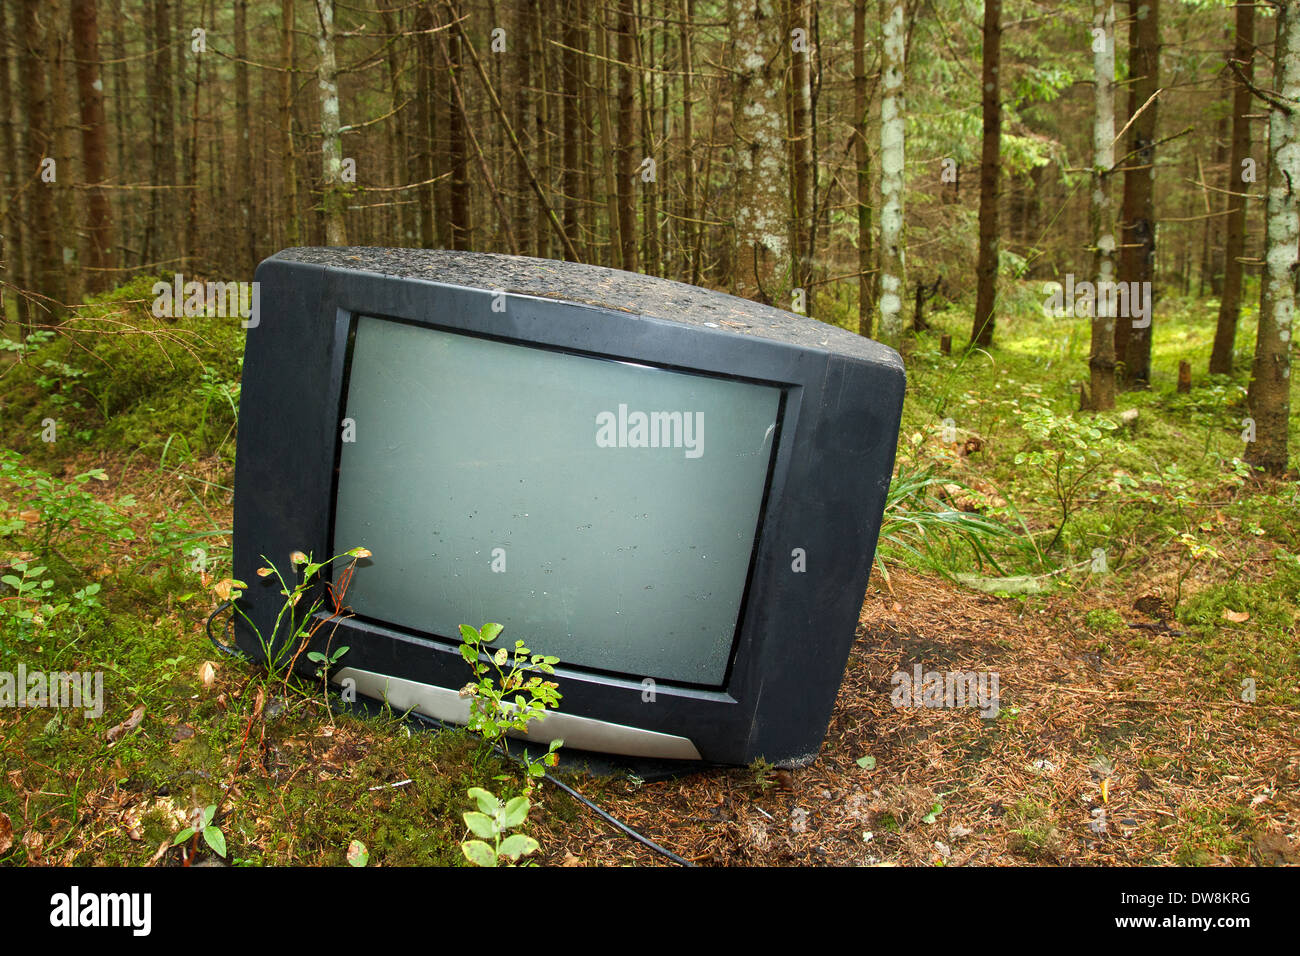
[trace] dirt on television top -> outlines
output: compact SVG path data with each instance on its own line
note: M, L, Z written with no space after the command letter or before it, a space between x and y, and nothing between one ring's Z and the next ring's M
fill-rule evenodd
M366 247L302 247L280 251L272 259L305 263L333 269L431 281L447 285L471 288L501 289L507 293L550 298L593 307L744 334L902 368L901 358L890 348L835 325L723 293L657 277L591 265L509 255L457 251Z

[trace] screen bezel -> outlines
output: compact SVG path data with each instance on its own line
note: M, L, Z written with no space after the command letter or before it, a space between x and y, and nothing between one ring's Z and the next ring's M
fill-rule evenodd
M445 322L421 321L379 313L375 309L341 313L335 320L346 324L339 376L338 421L346 418L357 328L362 317L522 347L582 357L594 360L636 365L693 376L765 386L779 391L776 425L767 462L762 493L738 607L727 649L726 664L719 683L691 682L561 661L566 673L641 681L649 678L660 686L703 691L725 691L731 680L745 622L754 594L755 574L764 543L763 536L779 458L782 454L786 407L791 391L801 388L797 383L767 380L732 373L728 374L620 355L616 355L453 327ZM460 637L426 631L380 618L352 612L346 618L382 631L457 650L462 642ZM335 534L343 443L341 429L335 430L327 530L329 554L338 546ZM343 611L335 600L333 588L327 591L326 605L332 616ZM332 564L331 584L337 584L341 563Z

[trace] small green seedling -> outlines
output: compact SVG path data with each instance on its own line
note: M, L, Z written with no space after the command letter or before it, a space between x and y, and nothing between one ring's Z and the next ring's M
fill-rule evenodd
M539 850L538 841L522 833L507 834L525 823L531 804L526 796L515 797L504 804L491 793L481 788L468 789L467 794L475 800L479 809L463 813L463 817L467 827L478 838L461 842L461 849L467 859L478 867L494 867L500 865L516 865L521 858Z

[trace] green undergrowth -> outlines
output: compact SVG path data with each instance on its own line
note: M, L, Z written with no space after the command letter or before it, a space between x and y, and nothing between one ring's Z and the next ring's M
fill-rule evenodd
M0 809L14 825L15 839L0 862L149 863L195 808L214 806L230 864L344 864L352 841L363 842L372 864L464 864L466 791L483 786L504 800L523 792L523 776L465 733L413 733L393 715L330 714L317 686L272 684L253 666L220 657L200 627L218 600L212 589L229 576L230 497L242 335L238 319L157 320L146 314L152 280L142 278L101 299L61 333L18 344L11 324L0 367L0 670L102 671L104 715L44 709L0 709ZM970 310L951 305L931 313L934 329L908 342L908 395L878 556L881 576L907 568L1018 602L1025 617L1046 609L1077 624L1077 640L1104 662L1141 657L1194 674L1204 695L1236 698L1252 680L1261 704L1300 704L1296 643L1300 587L1300 488L1294 480L1261 480L1240 463L1246 365L1254 329L1249 308L1239 331L1237 372L1215 380L1204 375L1215 313L1212 303L1167 303L1155 322L1154 382L1147 392L1123 392L1106 428L1078 410L1078 387L1086 371L1087 329L1083 320L1045 318L1033 283L1011 289L994 350L962 354ZM1016 810L1016 852L1025 860L1050 861L1057 850L1057 820L1028 802ZM1211 859L1245 824L1212 816L1188 820L1186 863ZM539 835L577 819L576 805L545 787L528 818ZM1195 385L1188 395L1175 390L1177 361L1192 361ZM622 792L623 783L587 779L582 786L594 797ZM1242 725L1282 721L1278 711L1239 712ZM955 338L954 355L939 354L940 332ZM157 856L159 866L179 864L181 849ZM56 419L56 441L41 440L47 418ZM139 723L107 737L142 707Z
M24 337L12 322L1 335L0 417L5 420L5 445L46 463L66 458L69 448L132 453L163 462L216 454L232 460L244 332L237 317L156 318L151 313L153 277L142 277L93 300L56 329L42 329Z

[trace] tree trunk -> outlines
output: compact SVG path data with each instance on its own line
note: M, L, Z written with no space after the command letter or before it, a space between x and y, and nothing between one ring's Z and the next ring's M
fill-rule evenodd
M694 104L693 79L693 54L691 40L692 0L678 0L679 41L682 75L682 160L684 172L683 215L681 240L684 256L683 280L687 282L698 283L698 258L696 254L696 237L698 229L696 221L696 170L694 148L693 108Z
M896 348L901 345L903 330L903 296L906 286L904 211L905 171L905 108L904 85L906 46L903 0L881 0L882 34L881 179L881 225L879 278L880 340Z
M416 35L417 58L415 147L414 152L416 172L420 244L422 248L433 248L435 244L435 200L433 148L434 88L433 80L435 36L431 33L433 22L428 2L417 3L413 24Z
M446 69L439 66L448 53L447 29L430 36L429 54L431 63L429 110L431 149L431 175L435 181L433 187L433 220L437 247L450 250L454 245L452 222L452 203L450 177L451 161L451 147L449 139L452 120L451 97ZM436 28L448 26L445 10L435 14L429 26ZM432 0L426 1L432 10Z
M107 180L107 136L98 45L98 24L95 0L73 0L72 11L77 83L80 103L81 132L84 182L91 187L88 191L86 221L88 265L92 271L88 278L87 288L96 293L110 286L111 278L107 271L112 261L112 213L106 190L97 187Z
M1258 330L1249 402L1256 429L1256 440L1247 445L1246 461L1271 473L1281 474L1287 467L1291 374L1290 350L1296 297L1295 274L1300 256L1300 196L1292 185L1300 181L1300 26L1300 7L1295 0L1275 3L1277 19L1274 90L1278 101L1269 104L1269 169L1267 183L1265 251Z
M171 11L168 0L153 0L153 16L154 76L150 78L149 89L156 92L155 127L155 140L153 146L154 177L152 185L170 187L153 191L154 201L151 205L151 227L153 231L150 253L151 260L171 259L164 251L163 235L169 235L175 207L174 188L177 184L175 148L175 120L173 58L171 47L174 41Z
M1114 296L1100 294L1101 290L1110 288L1115 279L1115 260L1114 211L1112 201L1111 170L1115 162L1113 142L1115 137L1114 94L1115 65L1114 42L1114 0L1094 0L1094 106L1092 222L1094 241L1094 275L1098 294L1094 297L1091 324L1090 385L1090 407L1095 410L1109 410L1115 406ZM1102 31L1102 38L1095 36L1098 30Z
M407 112L402 82L403 61L402 46L398 40L403 36L400 17L401 11L397 10L398 17L394 16L395 11L388 6L386 0L376 0L388 40L386 62L393 115L392 139L393 185L401 185L409 182L407 166L408 160ZM393 213L400 245L409 246L415 242L415 232L411 225L412 216L404 192L397 192L397 205Z
M636 140L636 116L634 100L634 81L635 49L637 25L632 0L619 0L618 11L617 48L618 70L619 74L616 165L621 268L628 271L638 271L638 241L633 179L636 174L635 144Z
M255 221L252 158L252 123L248 74L247 0L234 0L235 90L236 117L240 129L236 152L236 167L239 180L238 187L239 222L242 233L239 251L244 260L244 264L250 271L258 263L256 239L253 225Z
M581 0L567 0L563 42L565 46L561 56L564 80L562 116L564 133L562 151L564 208L563 223L566 231L582 255L582 239L579 223L579 208L581 200L581 159L579 153L581 142L581 124L582 84L580 72L584 39L581 31L585 12Z
M448 132L449 166L451 174L450 207L451 247L460 251L472 247L472 224L470 200L470 184L468 175L467 130L469 120L453 101L448 101L448 110L451 121ZM463 44L467 42L462 31L458 29L449 31L446 39L450 65L447 73L449 86L453 77L459 82L463 66ZM451 20L459 19L461 12L459 2L448 3L448 13Z
M809 49L812 39L808 0L790 0L790 14L787 41L790 45L791 70L790 75L792 105L790 138L792 147L793 207L792 249L794 270L793 285L804 290L805 313L814 314L813 275L813 201L814 181L811 90L809 60Z
M315 0L317 15L317 37L319 57L318 78L320 94L323 192L322 210L326 245L342 246L347 244L344 216L345 192L342 177L342 152L340 114L335 47L334 12L334 0Z
M1000 87L1001 0L986 0L984 7L982 85L983 132L980 180L979 241L977 272L977 298L970 345L985 348L992 347L996 320L995 311L999 257L998 213L1001 165L1000 156L1001 110Z
M123 33L123 0L113 0L112 11L109 17L112 67L112 98L115 133L115 159L114 178L119 184L126 181L128 166L129 129L133 128L130 118L132 111L128 98L129 81ZM142 222L140 215L142 203L131 198L126 190L117 190L117 224L121 266L133 265L127 241L138 236Z
M8 320L7 303L10 298L14 299L20 339L28 333L29 314L27 298L20 293L27 287L24 272L24 233L27 224L22 213L24 191L20 190L20 170L27 165L24 161L5 163L0 173L0 186L4 192L4 215L0 225L4 238L0 253L4 268L0 279L9 284L0 297L0 324ZM0 148L6 156L19 157L15 130L13 90L10 77L9 53L11 37L7 6L0 4Z
M1130 83L1129 118L1141 109L1142 113L1132 122L1125 166L1123 216L1123 240L1119 265L1121 282L1134 283L1140 298L1145 299L1142 289L1153 289L1150 301L1154 304L1155 231L1154 190L1155 164L1154 145L1156 137L1158 103L1150 99L1159 89L1159 0L1129 0L1130 25L1129 68ZM1153 315L1146 315L1138 325L1136 316L1125 317L1116 323L1116 355L1124 361L1124 377L1127 384L1139 387L1149 385L1151 340Z
M531 38L534 52L533 63L535 86L528 93L534 107L533 117L535 128L532 154L537 178L549 194L553 181L550 151L551 126L547 55L548 47L543 27L543 13L540 0L529 0ZM544 204L533 205L533 230L535 255L540 258L549 258L550 252L549 222Z
M298 180L296 172L296 145L294 141L294 69L296 57L295 44L295 13L294 0L281 0L281 58L283 70L280 83L280 117L283 164L285 178L283 203L286 241L289 246L297 246L301 243L298 213Z
M858 333L864 336L871 336L874 305L871 268L873 253L870 158L869 144L867 138L869 105L866 60L866 34L867 0L855 0L853 34L854 64L854 108L853 121L855 136L857 229L858 245Z
M196 248L199 214L198 163L200 112L200 100L203 60L201 56L195 58L195 78L191 101L188 141L185 153L186 162L185 181L188 187L185 198L187 209L183 239L182 260L187 266ZM209 0L209 15L211 15L212 0Z
M1234 92L1232 108L1232 140L1226 187L1231 211L1228 216L1223 285L1214 342L1209 367L1210 374L1230 374L1232 370L1233 349L1239 316L1244 265L1241 261L1245 254L1247 211L1248 202L1245 195L1250 189L1250 184L1243 181L1243 167L1250 154L1251 144L1250 113L1252 109L1252 95L1246 84L1239 79ZM1253 77L1255 10L1253 3L1243 2L1236 7L1236 33L1233 58L1248 82Z
M732 61L734 68L733 126L736 161L734 198L736 205L734 220L736 232L734 274L736 294L769 304L788 301L782 285L789 275L788 183L785 173L787 155L783 82L780 74L781 44L790 40L781 34L773 0L732 0Z
M68 63L72 55L68 38L67 0L49 0L45 5L47 19L53 25L54 35L52 42L47 42L47 53L52 50L53 56L50 72L50 126L54 141L51 154L57 159L58 180L48 186L55 192L55 223L60 260L62 296L68 304L80 301L83 271L79 259L78 227L80 218L73 188L75 162L71 120L72 112L68 88Z
M62 300L62 274L57 247L53 184L41 181L42 161L50 156L53 146L46 91L46 49L40 14L41 0L23 0L19 34L21 57L18 72L21 96L27 118L26 147L20 182L25 184L31 197L29 203L30 225L33 241L31 278L34 291L55 301L41 301L33 320L59 317L59 304Z
M610 28L608 16L599 17L600 47L600 109L602 170L607 218L608 251L607 264L614 268L623 268L621 243L619 239L619 212L617 178L615 166L616 158L613 142L613 119L610 107L611 79L610 54Z
M640 195L643 208L642 218L643 228L642 271L650 275L661 275L659 252L659 224L657 175L648 177L642 167L646 157L656 161L663 158L657 155L654 142L654 90L653 77L648 75L644 67L641 41L638 37L633 47L640 101L641 147L634 156L637 174L634 180L634 190ZM655 55L655 44L659 32L652 19L646 41L652 60ZM641 0L636 0L637 23L644 23Z

